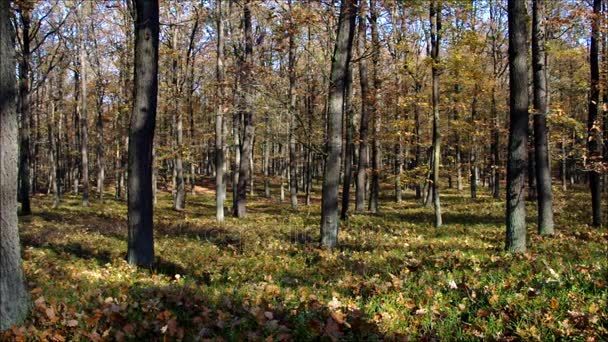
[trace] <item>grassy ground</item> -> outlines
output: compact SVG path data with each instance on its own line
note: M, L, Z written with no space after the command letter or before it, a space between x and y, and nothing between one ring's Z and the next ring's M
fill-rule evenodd
M250 201L246 220L229 219L219 227L214 221L214 194L190 195L186 212L172 212L170 194L161 194L155 213L156 267L153 271L135 269L126 265L126 203L111 199L82 208L77 197L65 197L59 209L52 209L50 196L34 196L32 217L20 217L24 264L32 299L32 313L26 323L7 332L3 339L54 340L188 340L215 339L236 340L339 340L409 339L474 340L559 339L608 340L607 231L589 228L588 198L581 192L556 195L556 237L541 239L535 232L535 205L529 202L529 252L523 256L504 253L504 202L494 201L483 194L477 201L451 191L442 196L445 228L432 228L433 209L420 207L409 192L399 205L387 198L382 202L381 215L354 215L340 227L340 246L334 253L317 249L319 205L302 206L297 214L291 211L288 204L256 196Z

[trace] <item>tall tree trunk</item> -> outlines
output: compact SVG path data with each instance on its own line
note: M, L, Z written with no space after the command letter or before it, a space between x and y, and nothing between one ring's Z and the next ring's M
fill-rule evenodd
M156 117L158 82L159 9L157 1L136 0L134 73L134 92L133 111L131 117L129 137L128 207L128 244L127 261L132 265L148 267L154 263L152 176L152 152Z
M55 119L56 103L59 99L54 97L50 92L49 88L49 98L51 98L51 107L48 119L48 124L47 129L48 133L50 161L50 173L52 177L52 182L49 186L52 188L53 196L53 203L52 207L56 209L59 205L60 200L59 175L59 169L58 165L59 161L57 140L55 130Z
M104 186L105 176L105 146L103 124L103 90L99 87L102 87L101 82L97 81L96 89L98 97L97 108L97 117L96 126L98 142L97 147L97 189L99 198L102 203L103 201Z
M17 206L17 181L18 151L18 121L15 102L17 96L16 87L15 69L16 65L14 44L15 34L11 20L11 10L9 1L0 1L0 199L1 203L0 210L0 332L7 330L12 326L20 324L26 317L29 306L29 296L25 286L25 281L21 266L21 256L18 227Z
M293 16L292 7L292 0L288 0L289 10L289 43L288 62L289 84L289 109L290 113L289 136L289 144L290 194L292 210L298 210L297 183L297 166L296 143L296 138L295 134L296 126L296 71L295 67L296 57L295 35L297 31Z
M21 202L21 215L31 215L30 196L30 157L31 152L30 147L30 130L31 112L29 83L30 71L30 62L31 56L30 43L31 10L28 5L20 7L20 16L22 27L21 56L19 63L19 112L21 124L19 131L20 138L19 151L19 199Z
M371 179L369 209L373 213L379 213L380 172L381 164L380 139L381 117L379 106L379 92L381 87L379 75L380 47L379 35L377 25L377 7L374 0L370 0L370 18L372 42L372 72L373 86L371 104L373 124L372 147L372 175Z
M224 115L225 110L224 105L224 82L225 77L224 64L224 21L222 9L222 0L217 0L216 5L216 24L218 33L217 38L216 77L217 85L216 84L217 106L215 129L215 137L216 191L216 220L220 223L224 221L224 203L226 195L225 170Z
M322 193L320 241L322 247L333 249L337 243L339 221L338 214L338 192L340 177L342 138L342 113L344 109L344 97L348 68L351 56L356 14L356 0L341 0L338 28L335 47L333 55L330 75L327 142L326 154L327 152L323 181Z
M359 213L365 211L366 183L368 162L368 143L369 117L369 102L371 97L369 84L367 59L363 58L366 47L366 8L365 1L361 1L360 8L358 30L357 52L359 57L359 75L361 91L361 120L359 130L359 156L357 168L356 191L355 211Z
M599 142L601 138L599 131L600 127L598 118L599 86L599 51L598 47L599 29L602 0L593 0L593 12L590 53L590 80L591 88L588 103L588 115L587 128L589 137L587 141L588 156L589 180L589 185L591 194L592 214L592 222L593 226L598 227L602 226L601 203L601 178L598 165L601 160L601 155Z
M509 141L508 150L507 177L506 239L506 251L520 253L526 252L525 184L527 161L528 113L528 81L527 58L527 32L525 0L508 0L509 51L510 113Z
M173 102L174 130L175 147L176 147L174 164L175 186L174 210L181 211L185 209L186 201L185 195L186 196L183 165L183 116L179 104L179 99L181 95L180 87L178 83L179 74L178 65L177 46L179 37L178 36L178 27L176 23L173 32L173 39L172 46L174 50L174 54L172 64L172 76L174 96ZM177 20L179 22L179 15Z
M538 232L542 235L554 235L553 211L550 164L548 148L547 126L546 122L547 110L547 80L545 42L546 29L545 24L545 0L533 0L533 26L532 47L534 94L534 136L536 167L537 189L538 217Z
M355 127L354 126L354 109L352 103L352 64L349 63L347 72L344 98L345 104L345 121L347 126L345 132L345 150L344 171L342 195L341 219L346 219L348 212L350 200L350 191L352 180L352 172L354 149L355 147L353 137Z
M241 159L239 165L239 171L234 216L241 218L246 215L246 204L247 186L249 182L249 177L251 177L250 168L250 161L252 153L254 133L255 115L253 108L253 54L253 41L251 12L250 8L251 4L250 0L246 0L243 9L243 24L245 43L245 51L244 62L241 69L242 74L243 108L242 107L244 129L243 140L241 147Z
M87 85L86 62L86 48L84 42L84 37L80 37L80 84L81 88L80 95L80 113L79 117L80 121L81 141L80 143L81 151L82 183L83 188L82 197L82 204L87 207L89 203L89 185L88 162L88 127L87 104ZM84 27L82 24L81 35L83 35Z
M435 227L442 227L442 220L439 185L441 157L441 143L442 137L440 129L439 96L439 48L441 37L441 0L432 0L430 7L431 37L431 56L433 60L432 73L432 98L433 120L433 162L432 175L433 177L431 186L433 190L433 199L435 215Z

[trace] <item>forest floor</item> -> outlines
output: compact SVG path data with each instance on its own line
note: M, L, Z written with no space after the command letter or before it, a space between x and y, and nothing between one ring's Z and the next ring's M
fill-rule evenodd
M171 211L171 194L161 194L155 212L155 244L157 260L154 270L141 270L128 266L124 259L127 247L126 203L110 198L83 208L78 197L66 196L58 209L51 209L51 196L33 196L33 216L20 218L23 264L32 299L32 311L26 323L5 333L2 339L79 340L278 340L419 340L519 340L581 339L590 341L608 339L608 286L608 231L589 228L588 195L582 191L555 194L556 237L542 238L536 234L534 202L528 202L529 252L521 256L504 253L504 201L492 200L483 191L476 201L447 188L442 197L445 227L434 229L432 208L423 208L408 191L400 204L384 197L380 215L353 215L339 228L340 247L334 253L317 248L319 213L318 197L312 206L301 205L299 212L291 212L289 203L253 196L248 204L248 217L242 220L229 218L219 227L215 222L213 193L188 195L186 212Z

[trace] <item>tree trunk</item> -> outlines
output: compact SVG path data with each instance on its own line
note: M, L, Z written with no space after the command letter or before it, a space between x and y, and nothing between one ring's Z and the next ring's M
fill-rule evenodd
M82 204L87 207L89 203L89 185L88 162L88 128L87 105L87 90L86 57L86 53L84 41L84 37L80 37L80 84L81 88L80 97L80 114L79 118L80 120L81 142L80 141L81 153L82 183L83 188L82 197ZM83 28L80 35L83 35L84 30Z
M56 102L58 99L54 97L49 90L49 97L52 98L51 103L51 108L48 120L48 133L50 161L50 174L52 177L52 182L49 186L52 188L53 196L53 202L52 207L56 209L59 205L60 199L59 179L58 154L57 141L56 134L54 129L55 125L55 120Z
M356 0L342 0L341 2L337 36L332 61L330 77L329 96L327 144L326 153L327 153L323 181L322 193L320 241L322 247L333 249L337 245L338 227L338 192L340 177L342 138L342 113L344 109L344 97L348 68L350 62L356 14Z
M369 210L374 214L379 212L380 173L381 163L380 139L381 117L379 107L379 92L381 87L379 75L380 47L379 35L377 25L377 7L374 0L370 0L370 18L372 42L372 63L373 67L372 71L373 85L371 104L373 124L372 147L372 173L370 189L370 193Z
M433 120L433 155L432 182L431 186L433 190L433 199L435 215L435 227L442 227L442 220L439 185L441 157L441 143L442 137L440 129L439 96L439 48L441 37L441 4L436 0L432 0L430 7L431 37L431 56L433 60L432 73L432 98Z
M600 132L600 126L598 116L599 88L599 51L598 47L599 29L602 0L593 0L593 10L594 16L592 22L592 26L590 52L590 82L591 86L588 104L588 119L587 124L588 136L587 145L588 153L587 168L590 169L589 174L589 185L591 194L592 214L592 224L596 227L601 227L602 223L601 206L601 176L599 171L601 159L600 145L599 142L601 139Z
M366 183L368 163L368 142L369 116L369 102L371 96L369 86L369 82L367 66L367 60L361 57L365 54L366 46L366 10L365 1L361 1L360 8L358 30L357 52L359 57L359 67L361 94L361 120L359 130L359 156L357 168L356 191L356 196L355 209L357 213L365 212Z
M522 253L526 251L525 184L527 161L528 113L528 81L527 58L527 32L525 0L508 0L509 48L509 72L510 94L510 117L507 176L506 245L507 252Z
M250 0L245 1L243 13L243 25L245 41L245 50L244 63L242 63L242 77L243 107L242 109L244 130L243 141L241 147L241 159L239 165L239 172L234 213L235 217L243 218L246 214L246 206L247 186L249 182L250 172L250 161L252 153L254 133L255 115L253 108L253 59L253 39Z
M215 146L216 182L216 219L218 223L224 222L224 203L226 195L225 170L224 115L225 110L224 105L224 80L225 76L224 65L224 20L222 10L222 0L217 0L216 7L217 42L216 75L216 79L217 83L216 87L217 105L215 128Z
M470 156L470 195L472 199L477 198L477 183L478 179L477 176L478 169L477 168L477 146L476 135L474 131L472 135L472 140ZM477 117L477 89L475 89L475 94L471 106L471 122L473 127L477 127L475 121Z
M31 56L30 43L31 10L25 6L19 10L22 28L21 57L19 63L19 112L21 124L19 130L20 139L19 148L19 199L21 203L21 215L31 215L30 197L30 130L31 112L29 83L30 71L30 62Z
M14 43L15 34L11 22L11 10L9 1L0 1L0 200L2 204L0 208L0 333L15 325L19 325L26 317L29 306L29 296L25 286L25 281L21 266L21 256L18 227L17 206L17 188L18 144L19 138L17 113L14 99L17 97L15 71L16 65Z
M548 148L548 139L546 118L547 116L547 77L546 64L547 58L545 50L545 36L546 32L545 21L545 0L533 0L533 26L532 47L534 94L534 136L537 184L538 222L538 232L542 235L554 235L553 211L550 164Z
M295 68L296 56L295 38L296 28L294 21L292 9L292 0L288 0L289 10L289 43L288 62L289 84L289 110L290 114L289 133L289 159L290 181L289 185L290 189L291 206L292 210L298 210L297 183L297 167L296 144L296 138L295 134L296 126L296 72Z
M128 248L127 259L130 265L149 267L154 264L152 169L152 151L156 117L158 82L159 9L157 1L136 0L134 75L134 99L130 125L129 142L128 202Z
M354 109L352 105L352 68L349 62L346 79L344 99L345 103L345 121L347 126L345 132L345 150L344 171L342 195L341 219L346 219L348 212L350 200L350 191L352 180L352 170L354 147L355 149L353 137L355 127L354 126Z
M178 65L177 46L179 37L178 36L178 26L174 25L172 46L174 54L172 64L172 76L174 96L173 100L174 120L175 125L174 130L175 148L176 146L174 165L175 185L174 210L181 211L185 209L186 201L186 194L184 178L183 161L183 116L179 104L179 98L182 96L178 83L179 74ZM177 20L179 21L179 16Z

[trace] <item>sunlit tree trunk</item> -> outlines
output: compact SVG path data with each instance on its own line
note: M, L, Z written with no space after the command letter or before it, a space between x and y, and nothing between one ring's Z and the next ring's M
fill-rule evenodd
M538 214L538 232L542 235L553 235L554 231L550 162L548 149L547 114L547 76L546 63L547 57L545 51L545 37L546 33L545 22L545 0L533 0L533 25L532 48L532 58L534 89L534 136L536 167Z
M19 141L18 122L15 101L17 96L15 71L16 65L14 44L15 34L11 21L11 10L9 1L0 1L0 199L1 203L0 208L0 332L7 331L11 326L20 324L26 317L29 306L29 299L21 266L21 256L18 227L17 206L17 189L18 145Z
M528 80L527 57L527 29L525 0L508 0L509 48L509 73L510 95L510 120L507 169L507 199L506 222L506 251L520 253L526 252L525 184L527 161L528 111Z
M220 223L224 221L224 203L226 195L225 170L224 115L225 110L224 105L224 82L225 77L224 64L224 21L222 9L222 0L217 0L216 5L217 46L216 69L216 79L217 83L216 88L217 103L215 129L215 141L216 187L216 220Z
M439 181L440 177L441 151L441 142L442 138L440 124L439 101L439 54L439 48L441 36L441 0L432 0L430 7L431 37L431 56L433 60L432 73L432 99L433 121L433 147L432 180L431 188L433 189L433 201L435 213L435 227L442 227L442 219L440 199Z
M335 47L333 55L330 75L327 142L327 153L323 181L322 193L320 241L322 247L333 249L337 243L339 221L338 212L338 192L340 177L342 138L342 113L344 109L344 97L348 68L351 56L356 14L356 0L341 0L338 28Z

